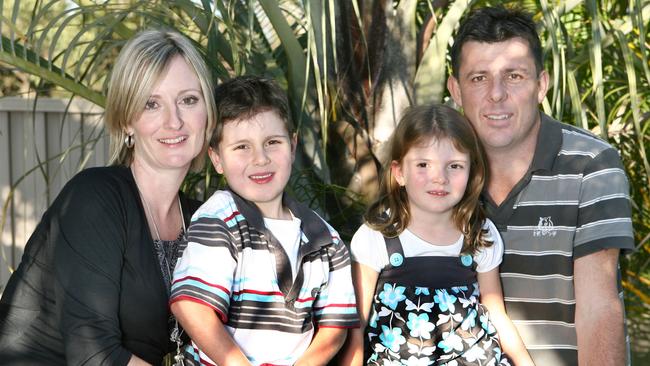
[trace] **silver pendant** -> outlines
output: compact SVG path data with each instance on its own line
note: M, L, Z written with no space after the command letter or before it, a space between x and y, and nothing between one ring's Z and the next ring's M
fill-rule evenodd
M176 353L172 366L185 366L184 361L184 357L182 353L181 347L182 343L181 336L182 331L179 331L178 323L175 319L175 325L173 330L170 336L171 341L175 343L177 348Z

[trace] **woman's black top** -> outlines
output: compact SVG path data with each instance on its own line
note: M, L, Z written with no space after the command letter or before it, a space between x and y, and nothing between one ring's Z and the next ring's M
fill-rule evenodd
M54 365L59 364L126 365L133 354L155 365L160 364L164 355L173 349L169 339L168 320L169 316L168 295L137 188L130 169L121 166L85 169L68 182L42 219L26 245L21 263L10 279L0 301L0 363L4 365ZM198 202L180 198L186 222L198 206Z

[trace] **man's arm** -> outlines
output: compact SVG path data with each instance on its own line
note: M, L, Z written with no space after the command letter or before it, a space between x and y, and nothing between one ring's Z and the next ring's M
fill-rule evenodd
M574 263L574 281L576 304L575 324L577 335L579 365L625 365L625 343L623 305L618 295L617 280L618 256L620 250L613 248L598 251L576 259Z

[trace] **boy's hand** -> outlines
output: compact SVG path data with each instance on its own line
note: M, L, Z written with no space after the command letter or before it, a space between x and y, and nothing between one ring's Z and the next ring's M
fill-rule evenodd
M325 366L333 358L344 343L347 333L347 329L335 328L321 328L316 330L315 335L310 345L303 355L296 361L295 366Z

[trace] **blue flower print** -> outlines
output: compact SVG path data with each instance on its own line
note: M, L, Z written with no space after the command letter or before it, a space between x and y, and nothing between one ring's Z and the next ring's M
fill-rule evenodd
M399 302L404 300L407 297L404 295L405 287L401 286L396 286L385 283L383 291L379 295L381 302L393 310L395 310Z
M377 327L377 323L378 315L375 309L373 309L371 315L368 325L373 328L375 328Z
M495 359L498 361L500 361L502 356L502 351L500 347L494 347L493 350L495 355Z
M458 293L462 291L463 292L468 291L468 287L466 286L455 286L457 287L452 287L452 291L457 294Z
M442 348L444 353L448 353L453 350L454 350L459 352L463 350L462 338L456 334L450 332L448 333L443 333L443 340L438 343L438 347Z
M389 328L388 326L382 325L382 333L380 336L381 343L387 348L394 352L398 352L402 344L406 343L405 337L401 335L403 331L399 328Z
M414 313L408 313L408 319L407 326L410 330L410 335L413 337L421 337L425 339L431 339L431 332L435 327L433 323L429 322L429 316L425 313L418 315Z
M426 287L416 287L415 291L415 295L429 295L430 293L428 288Z
M475 282L473 285L473 289L472 296L476 296L476 297L480 296L480 292L478 282Z
M438 304L441 311L446 312L449 310L454 313L455 307L454 303L457 301L457 297L448 293L445 289L442 290L436 290L436 294L434 297L434 302Z
M489 334L495 333L497 331L489 320L489 318L488 313L484 313L484 314L480 316L481 327Z
M466 318L462 321L461 327L463 330L467 330L472 328L475 327L476 323L477 312L475 309L471 309L468 313Z

